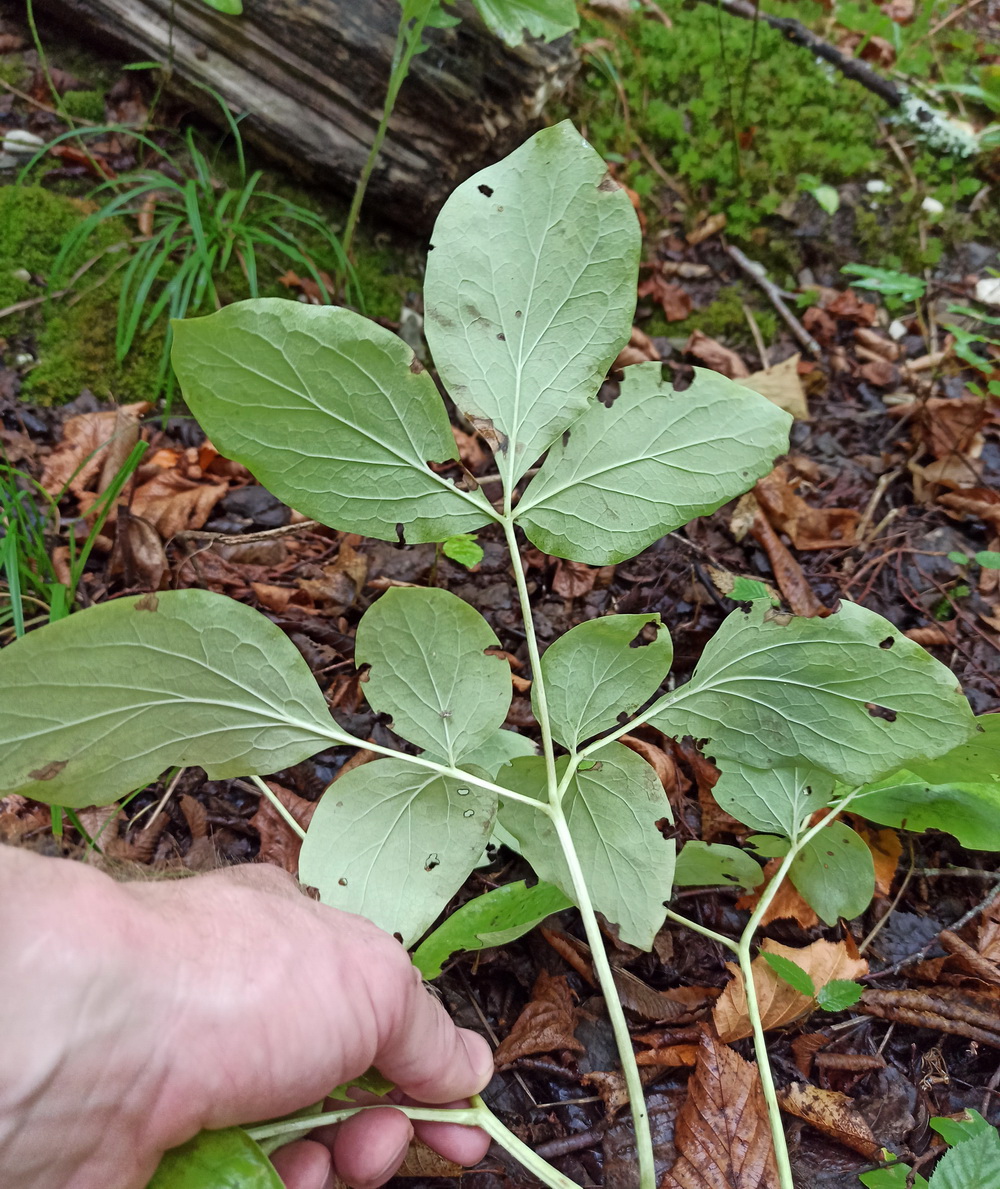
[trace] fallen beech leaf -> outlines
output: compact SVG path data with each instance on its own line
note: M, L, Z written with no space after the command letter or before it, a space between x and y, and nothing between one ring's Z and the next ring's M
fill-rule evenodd
M541 970L533 988L532 997L515 1022L511 1031L498 1047L494 1055L495 1065L499 1069L525 1056L561 1050L584 1052L586 1047L574 1036L577 1019L577 1011L565 976L552 976Z
M320 571L322 577L297 579L297 585L319 604L326 604L332 614L341 614L354 604L367 579L369 567L369 557L357 550L345 540L341 542L337 557Z
M696 1065L697 1057L699 1050L697 1046L690 1044L678 1044L642 1051L636 1054L636 1063L640 1066L681 1067Z
M890 828L881 828L871 825L861 818L851 815L850 820L852 827L869 847L873 857L875 876L875 895L884 898L888 897L903 849L898 833Z
M856 543L856 531L861 515L857 510L844 508L813 508L795 491L799 481L789 463L783 463L754 485L754 494L760 506L775 529L787 535L797 550L811 550L852 547Z
M749 370L739 355L699 330L695 330L686 343L684 353L692 356L709 368L725 375L731 379L741 380L750 376Z
M958 398L930 398L924 402L918 411L919 423L927 449L939 460L953 454L971 454L977 446L981 447L980 431L990 419L990 407L981 397L970 396ZM896 406L906 411L912 405Z
M258 860L281 867L293 875L298 874L298 862L301 840L275 808L267 797L262 795L255 813L249 820L249 825L257 831L260 837ZM317 804L303 798L270 779L267 785L303 829L307 829Z
M761 921L761 926L765 926L776 920L794 920L804 929L810 929L819 924L819 917L803 898L786 875ZM764 867L764 879L759 888L740 897L734 906L740 911L752 911L756 908L763 890L777 873L781 859L770 859Z
M183 531L200 529L208 519L214 507L227 494L228 484L214 481L201 482L185 477L179 469L159 472L147 481L136 487L131 502L132 511L153 525L165 541Z
M135 515L124 504L118 511L116 542L120 554L121 568L128 586L139 586L152 591L160 590L168 564L160 536L152 524L143 518Z
M804 388L798 368L801 358L801 354L794 354L786 360L769 368L755 372L739 381L743 385L759 393L790 414L797 420L808 421L810 417Z
M820 1032L814 1033L802 1033L793 1040L791 1046L797 1068L807 1078L811 1076L813 1060L818 1052L831 1042L832 1036Z
M778 1092L779 1103L785 1111L806 1121L824 1135L858 1152L867 1159L877 1159L881 1146L876 1140L868 1124L847 1095L801 1083L791 1083L787 1090Z
M809 974L817 990L836 979L853 980L868 972L868 963L862 959L853 957L844 941L833 943L822 939L802 948L787 947L767 938L761 947L762 952L780 955L793 962ZM758 956L751 965L764 1029L782 1027L810 1011L815 1004L812 998L795 990L776 973L763 957ZM715 1005L713 1017L720 1038L725 1041L733 1041L752 1035L747 1008L746 991L742 974L735 963L726 963L733 976Z
M626 735L621 737L619 741L645 759L654 769L664 789L668 796L677 791L677 771L675 762L667 752L651 743L632 735Z
M688 1085L688 1097L677 1119L675 1142L679 1158L660 1183L660 1189L773 1189L778 1179L766 1107L757 1068L719 1040L703 1025L696 1066Z
M875 304L861 300L853 290L849 289L839 293L828 302L824 303L825 309L834 316L865 326L871 326L877 321L877 312Z
M64 425L62 439L45 462L40 484L49 494L56 495L67 485L74 495L79 496L88 490L91 479L100 474L116 433L122 433L127 422L137 425L141 416L153 407L149 402L138 402L105 412L82 414L68 419Z
M685 1004L674 999L669 991L663 992L655 990L637 976L628 971L612 967L614 980L622 1006L627 1013L648 1023L658 1023L671 1022L690 1015L690 1010Z

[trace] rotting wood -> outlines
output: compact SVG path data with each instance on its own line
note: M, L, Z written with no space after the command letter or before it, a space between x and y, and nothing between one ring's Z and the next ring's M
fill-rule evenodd
M400 11L397 0L244 0L243 16L221 15L199 0L38 0L38 7L74 31L100 41L101 47L170 64L169 86L210 119L220 122L218 104L206 87L217 91L235 114L247 113L240 127L248 140L311 181L327 183L346 194L352 191L380 119ZM447 195L476 169L507 154L536 128L546 101L562 90L576 69L576 57L568 37L548 46L534 40L511 50L489 33L468 3L457 6L464 19L455 28L426 30L427 51L418 56L400 94L386 141L369 185L367 205L389 219L426 231Z

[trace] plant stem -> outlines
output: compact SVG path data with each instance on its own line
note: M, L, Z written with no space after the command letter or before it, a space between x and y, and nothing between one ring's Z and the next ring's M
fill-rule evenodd
M278 797L269 787L262 778L256 775L252 775L248 778L254 783L286 823L301 840L305 840L306 832Z
M524 570L514 530L510 484L505 491L505 514L502 521L516 583L532 671L533 700L542 738L549 794L548 813L553 823L572 881L575 902L581 915L593 962L613 1030L632 1109L639 1166L639 1189L655 1189L656 1181L652 1141L643 1088L628 1028L586 881L562 805L562 798L577 761L576 754L570 756L566 776L561 784L558 780L545 686Z
M687 918L669 909L665 912L667 918L717 943L735 953L739 952L739 947L737 943L713 930Z

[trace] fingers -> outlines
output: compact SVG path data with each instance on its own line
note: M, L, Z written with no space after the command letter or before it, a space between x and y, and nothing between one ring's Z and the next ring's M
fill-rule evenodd
M350 1118L338 1127L333 1138L333 1156L338 1175L355 1189L373 1189L390 1179L405 1157L413 1132L410 1121L399 1112L387 1107L367 1110Z
M448 1123L416 1122L413 1127L417 1137L447 1160L466 1166L478 1164L485 1156L490 1146L490 1138L486 1133L477 1128Z
M410 1098L426 1103L442 1103L465 1098L482 1090L493 1075L492 1054L486 1041L477 1034L455 1027L442 1005L423 987L418 970L411 969L407 984L397 990L397 1010L386 1015L388 1027L380 1031L379 1044L374 1063L383 1075L394 1083Z
M272 1162L287 1189L333 1189L334 1179L331 1152L322 1144L307 1139L290 1144L276 1151L272 1157Z

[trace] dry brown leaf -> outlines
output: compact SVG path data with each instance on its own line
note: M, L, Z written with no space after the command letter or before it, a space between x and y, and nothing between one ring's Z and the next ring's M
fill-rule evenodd
M161 539L155 528L145 519L134 514L124 505L118 509L116 540L121 566L127 586L140 586L148 590L161 590L168 563ZM113 563L112 572L117 572L118 566Z
M850 321L858 325L871 326L877 321L877 312L875 304L861 300L851 288L837 294L830 300L824 302L824 307L828 312L836 317Z
M835 979L854 980L869 971L867 961L853 956L844 941L834 943L821 939L803 948L788 947L767 938L761 947L761 951L780 955L795 963L809 974L817 990ZM751 964L763 1026L767 1030L779 1028L801 1017L815 1005L812 998L797 991L779 977L763 957L759 956ZM734 976L715 1005L713 1016L720 1039L733 1041L752 1035L747 1009L746 990L742 974L735 963L726 963L727 967Z
M763 927L776 920L794 920L804 929L813 928L820 923L817 914L805 901L786 875L760 923ZM746 893L736 901L735 907L742 911L753 911L759 902L762 890L768 886L771 880L776 874L781 863L781 859L770 859L764 867L764 878L758 890Z
M657 991L631 972L613 966L612 971L621 1004L625 1011L646 1023L663 1023L676 1021L691 1014L688 1006L672 997L670 992Z
M801 1083L791 1083L786 1090L778 1094L780 1105L787 1112L807 1122L827 1137L848 1147L870 1160L878 1158L881 1146L876 1140L868 1124L847 1095Z
M651 743L632 735L621 736L619 741L645 759L654 769L664 789L668 796L677 791L677 771L675 762L667 752Z
M913 22L915 14L915 0L891 0L882 6L882 12L895 23L905 25Z
M467 1171L466 1167L448 1160L418 1138L413 1138L402 1164L393 1176L405 1178L460 1178Z
M132 432L142 415L153 407L149 402L139 402L104 412L82 414L68 419L64 425L62 439L45 462L40 484L49 494L56 495L68 484L69 491L78 497L90 489L91 480L101 474L116 435Z
M979 433L990 418L990 408L980 397L971 396L959 398L928 398L918 411L919 423L926 447L935 458L942 459L955 454L976 456L983 443ZM895 407L905 410L913 406L903 405Z
M638 286L637 294L640 298L650 296L662 309L667 322L683 321L690 315L692 308L692 300L687 291L680 286L667 281L659 271L655 272Z
M876 387L887 388L895 388L898 382L898 372L894 365L885 359L877 358L867 361L858 367L857 374L860 379Z
M685 1044L681 1043L642 1051L636 1054L636 1063L640 1066L679 1067L695 1066L697 1059L698 1047L692 1044Z
M179 798L179 805L191 835L191 843L183 858L184 867L189 870L203 872L214 870L220 867L222 863L209 834L207 811L203 804L187 793Z
M205 524L216 504L227 494L229 484L212 480L205 482L186 477L179 469L158 472L135 488L130 506L132 511L154 526L164 540L168 540L180 532L199 529Z
M754 518L751 534L762 547L767 555L778 586L795 615L806 617L828 616L829 611L814 592L799 563L784 544L762 510L758 509Z
M251 582L250 586L262 607L279 614L284 613L292 599L297 595L301 596L302 592L295 588L283 587L273 584L258 582Z
M472 473L477 473L490 456L481 439L477 433L467 433L452 425L452 431L459 453L460 462Z
M267 797L261 796L256 812L249 820L249 825L257 831L260 837L259 860L281 867L293 875L297 875L301 840L275 808ZM309 801L270 779L266 784L303 829L307 829L316 807L316 802Z
M902 843L896 831L890 828L881 829L856 816L850 815L850 824L868 846L872 854L875 874L875 896L885 898L889 896L892 884L902 852Z
M856 529L862 515L856 509L838 508L813 508L796 491L799 481L789 463L782 463L755 484L754 494L760 506L775 529L788 535L797 550L811 550L852 547L856 543Z
M810 417L805 391L798 368L801 358L801 354L794 354L786 360L769 368L755 372L739 381L744 386L756 391L790 414L797 420L808 421Z
M556 565L551 584L553 592L567 599L581 597L593 590L599 570L581 563L558 559Z
M317 603L324 605L329 613L337 615L342 614L354 604L367 579L369 567L369 558L345 540L341 544L336 558L329 564L322 567L319 577L297 579L297 585Z
M675 1138L679 1158L661 1182L660 1189L774 1189L778 1181L768 1116L757 1068L713 1036L708 1028L703 1027L696 1068L688 1084L688 1097L678 1117Z
M498 1047L494 1056L496 1068L501 1068L525 1056L561 1050L584 1052L586 1047L574 1036L577 1019L577 1010L565 976L552 976L541 970L533 988L532 997L515 1022L511 1031Z
M737 353L726 347L700 330L694 330L684 348L684 353L692 356L709 368L723 374L732 379L741 380L749 377L750 373L743 360Z
M278 281L287 288L304 296L309 304L320 305L329 304L336 292L336 287L330 274L322 270L318 274L322 281L325 288L325 294L318 283L310 277L302 278L289 269L286 273L278 277Z
M25 40L21 36L11 33L0 34L0 54L14 53L18 52L24 48L26 44Z
M802 1033L793 1040L791 1046L797 1068L807 1078L811 1076L812 1066L815 1055L831 1041L832 1037L821 1032L814 1033Z
M615 371L642 362L659 362L661 358L660 353L651 340L640 328L633 326L629 342L621 351L614 361L611 371Z
M948 493L938 496L937 502L946 508L956 513L962 513L987 522L1000 532L1000 492L989 488L972 487L960 493Z
M596 1071L582 1074L579 1081L595 1089L603 1102L612 1122L621 1110L629 1106L630 1101L624 1075L614 1071Z
M723 212L718 212L706 218L686 236L687 243L693 247L724 229L727 223L727 215Z

